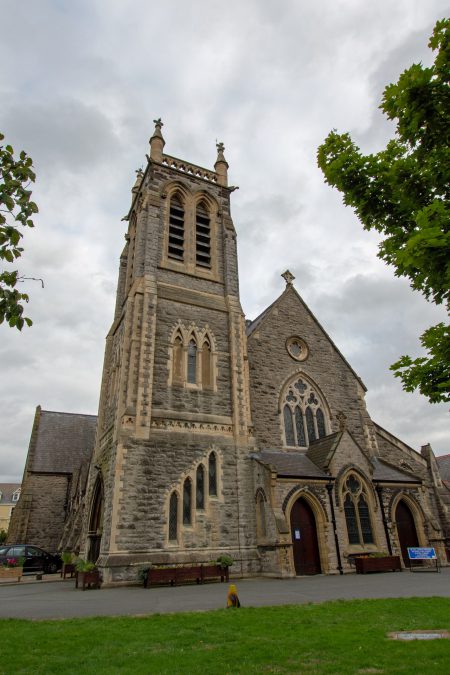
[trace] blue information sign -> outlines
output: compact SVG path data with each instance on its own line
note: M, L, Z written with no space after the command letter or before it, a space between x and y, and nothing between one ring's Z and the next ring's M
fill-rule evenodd
M433 547L407 547L408 554L409 560L428 560L426 559L435 560L436 558L436 553Z

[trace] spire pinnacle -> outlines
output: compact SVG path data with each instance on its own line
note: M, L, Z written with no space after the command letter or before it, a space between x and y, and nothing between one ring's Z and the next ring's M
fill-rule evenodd
M155 127L154 133L150 139L150 158L157 162L162 162L162 156L163 150L165 143L161 130L163 123L160 117L157 119L153 120Z
M224 152L225 148L223 142L216 142L217 153L217 158L214 166L217 176L217 181L219 185L227 186L228 182L227 171L229 166L224 156Z

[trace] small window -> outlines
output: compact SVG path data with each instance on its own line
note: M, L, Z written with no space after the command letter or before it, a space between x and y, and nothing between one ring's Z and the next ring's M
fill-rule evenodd
M211 348L208 340L204 340L202 347L202 356L201 360L202 364L202 384L203 388L211 388L212 384Z
M183 492L183 525L190 525L192 522L192 482L189 477L184 481Z
M313 413L310 407L308 406L305 413L306 418L306 422L308 434L309 442L311 442L316 439L316 436L314 424L314 418Z
M284 419L285 429L286 445L290 446L294 446L295 444L294 429L292 419L291 409L286 405L284 408Z
M184 209L181 201L177 194L171 198L169 214L169 229L168 252L168 256L169 258L183 262L184 258Z
M12 496L12 500L13 502L17 502L19 500L20 494L21 493L20 489L16 491L15 491ZM1 497L1 493L0 495Z
M178 496L176 492L173 492L170 497L169 512L169 541L176 541L178 537Z
M210 220L209 214L205 204L203 202L197 206L196 213L196 264L201 267L210 268L211 266L211 243Z
M188 350L188 364L187 379L188 383L192 384L196 384L197 380L196 372L197 368L197 346L195 340L192 339L189 343Z
M209 489L209 496L217 496L217 466L216 457L215 453L211 453L209 457L208 467Z
M347 527L348 537L350 544L370 544L374 543L369 506L363 485L355 475L351 474L346 480L344 490L345 497L344 504L344 509Z
M182 382L184 378L183 377L183 345L181 336L177 335L174 342L173 351L173 382Z
M197 469L196 474L196 508L202 510L205 508L205 499L204 482L205 484L204 475L204 468L202 464L200 464Z
M316 417L318 434L319 438L322 438L326 436L325 422L324 415L321 409L319 407L316 412Z

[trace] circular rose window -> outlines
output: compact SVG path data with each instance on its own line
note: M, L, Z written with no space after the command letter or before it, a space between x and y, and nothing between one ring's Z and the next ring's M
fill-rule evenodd
M289 354L292 358L298 361L303 361L307 358L308 354L308 347L305 341L297 336L289 337L286 343L286 347Z

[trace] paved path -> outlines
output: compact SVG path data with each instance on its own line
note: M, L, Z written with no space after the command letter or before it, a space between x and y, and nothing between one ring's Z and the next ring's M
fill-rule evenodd
M202 586L160 587L147 590L141 587L125 587L83 591L74 589L74 580L55 580L47 582L25 583L10 585L0 585L0 618L56 619L95 616L143 615L149 614L217 609L225 607L227 584L213 583ZM386 574L300 577L288 580L256 578L235 581L242 605L248 607L307 603L341 599L368 598L450 596L450 568L445 568L439 573L406 571Z

